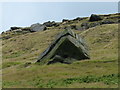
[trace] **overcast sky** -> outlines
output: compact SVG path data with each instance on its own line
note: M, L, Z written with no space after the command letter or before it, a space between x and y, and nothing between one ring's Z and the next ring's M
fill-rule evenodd
M5 2L1 4L0 5L0 13L3 13L1 14L0 15L0 20L3 22L0 22L0 26L3 26L1 27L0 28L0 32L8 30L10 27L15 26L30 26L31 24L38 23L42 23L48 21L56 21L58 22L63 20L61 19L73 19L77 17L81 17L90 16L92 14L102 14L117 13L118 11L118 3L116 2L13 2Z

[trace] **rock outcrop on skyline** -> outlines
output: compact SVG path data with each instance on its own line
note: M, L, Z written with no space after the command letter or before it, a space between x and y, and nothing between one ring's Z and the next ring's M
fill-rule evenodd
M23 34L31 33L41 31L56 29L57 30L65 29L80 30L84 30L97 26L99 26L104 24L108 24L119 23L119 17L120 19L119 13L115 13L117 14L100 15L93 14L92 13L90 17L78 17L72 20L64 19L63 18L62 22L49 21L45 22L42 24L39 23L33 24L29 27L19 27L15 26L10 28L11 29L4 32L2 32L2 38L4 39L8 39L15 36Z

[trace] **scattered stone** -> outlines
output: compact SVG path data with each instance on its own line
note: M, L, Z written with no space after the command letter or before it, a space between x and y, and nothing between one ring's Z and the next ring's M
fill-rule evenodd
M81 26L82 25L76 25L76 30L83 30Z
M73 21L78 21L76 20L80 21L84 19L84 18L77 17L76 19L73 19Z
M1 33L2 37L0 39L8 39L17 35L19 35L29 33L35 32L39 31L50 30L53 28L54 30L54 27L57 31L59 29L63 29L70 30L68 29L77 30L85 30L90 28L93 27L104 24L107 24L120 23L120 19L119 21L120 16L119 16L120 14L118 13L114 14L102 15L98 15L92 14L89 19L88 21L88 17L82 17L84 18L77 17L77 18L72 20L64 19L63 18L62 22L57 23L54 21L51 22L51 21L46 22L42 24L37 23L32 25L29 27L12 27L8 30L4 32ZM82 20L84 21L81 21ZM95 21L97 22L94 22Z
M66 26L62 29L67 29L67 30L71 29L75 30L79 30L79 27L75 25L69 25L71 26Z
M81 27L83 27L86 26L84 27L88 26L88 23L83 23L82 22Z
M26 62L24 65L24 67L27 67L33 63L29 62Z
M23 31L21 30L23 29L18 29L14 30L14 32L18 32L18 33Z
M105 24L111 24L116 22L114 22L109 20L105 20L100 23Z
M30 27L24 27L26 28L22 28L22 31L30 31Z
M83 30L86 29L90 28L89 27L89 24L87 23L82 23L81 26Z
M54 21L51 22L49 21L42 24L48 27L57 26L59 26L59 24Z
M94 27L102 24L100 23L94 22L96 23L91 23L89 24L89 28Z
M12 30L21 29L21 27L11 27L10 29Z
M76 30L76 28L77 30L76 25L71 25L71 29L72 29Z
M63 19L62 22L66 22L70 20L67 19Z
M3 36L2 39L7 39L11 38L11 36Z
M68 30L72 28L70 26L66 26L62 29Z

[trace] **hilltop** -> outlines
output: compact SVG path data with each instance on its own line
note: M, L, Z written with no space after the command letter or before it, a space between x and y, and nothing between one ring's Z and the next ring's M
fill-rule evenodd
M63 20L63 22L59 22L57 26L52 26L48 27L48 25L45 30L39 31L30 32L30 27L20 28L22 31L20 32L17 31L18 29L13 30L2 33L2 39L3 37L2 46L3 62L2 66L3 74L3 87L16 88L24 87L31 88L39 88L43 87L50 88L72 88L70 87L77 88L117 88L118 86L118 24L118 20L119 14L111 14L107 15L98 15L101 19L97 21L88 21L91 19L88 17L82 18L82 21L79 17L73 20ZM78 61L68 65L66 64L60 64L60 63L49 65L40 65L34 64L34 63L40 54L41 53L49 46L51 42L55 40L56 36L62 31L64 31L64 29L68 29L70 28L73 27L74 32L78 34L86 41L88 45L90 50L89 49L91 59L89 60L82 61ZM23 33L25 28L27 28L27 29L26 33ZM99 23L104 22L102 21L107 22L107 23L101 24ZM75 27L80 26L80 29ZM108 21L111 22L113 23L108 23ZM82 24L85 23L87 24ZM91 26L94 25L96 26ZM5 38L8 37L10 38Z
M2 38L4 39L8 39L15 36L24 34L29 33L37 32L39 31L54 30L52 29L56 30L67 29L80 30L78 31L89 29L89 28L105 24L108 24L119 23L118 17L119 19L119 16L120 18L119 13L115 13L117 14L100 15L97 15L93 14L89 17L78 17L72 20L64 19L63 18L62 22L58 22L52 21L45 22L42 24L39 23L33 24L29 27L11 27L10 30L5 31L7 32L2 32Z

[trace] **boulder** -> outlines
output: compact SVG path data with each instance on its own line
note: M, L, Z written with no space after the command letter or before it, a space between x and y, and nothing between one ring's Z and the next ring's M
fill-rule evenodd
M91 21L98 21L103 19L99 16L95 14L92 14L89 20L89 21L93 22Z
M70 20L67 19L63 19L62 22L66 22Z
M100 25L101 25L101 23L95 22L94 23L90 23L89 26L89 28L94 27Z
M89 27L89 24L87 23L82 23L81 26L83 30L86 29L90 28Z
M21 27L11 27L10 29L12 30L21 29Z
M37 63L46 64L48 64L57 63L57 62L69 64L75 61L80 60L89 59L90 57L88 51L88 47L85 42L80 36L76 34L71 30L64 30L63 32L59 34L55 41L53 41L53 43L42 53L41 54L37 60Z
M56 21L49 22L51 21L49 21L42 24L48 27L56 26L60 26L56 23L54 22Z
M46 26L38 23L31 25L30 30L32 32L42 31L46 30Z
M76 25L71 25L71 29L77 30Z

